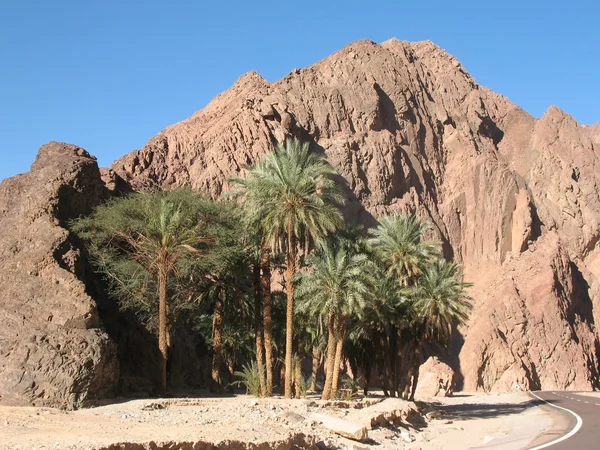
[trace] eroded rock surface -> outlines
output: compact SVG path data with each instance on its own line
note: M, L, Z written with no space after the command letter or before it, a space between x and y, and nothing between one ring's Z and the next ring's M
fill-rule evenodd
M280 398L258 399L244 396L226 398L178 399L158 400L150 403L145 400L136 400L74 411L62 411L51 408L21 408L0 406L0 436L0 449L92 449L96 450L125 449L153 450L164 449L235 449L244 450L330 449L348 448L340 434L359 439L368 438L368 444L383 450L397 449L399 439L412 420L422 424L423 420L414 404L396 398L373 404L376 400L347 402L345 409L319 400L288 400Z
M454 371L446 364L442 362L436 357L430 357L419 367L419 377L415 394L416 398L443 397L452 396L454 389Z
M433 223L437 235L444 243L444 254L462 264L467 281L473 281L476 306L469 326L462 330L464 346L457 342L457 380L469 389L504 390L516 386L561 389L598 387L598 338L600 257L599 126L583 127L557 107L552 107L538 120L502 96L478 85L455 58L430 42L407 43L392 39L379 45L369 41L356 42L308 68L295 70L279 81L270 84L254 72L241 76L234 86L191 117L166 129L140 149L114 162L112 170L136 189L154 186L167 187L189 185L217 196L227 189L227 177L238 174L289 135L312 140L339 171L351 200L345 210L346 215L372 226L375 217L395 212L414 212Z
M118 377L118 367L115 347L103 330L95 301L87 295L83 281L85 270L80 250L65 226L69 220L91 211L92 207L105 199L106 194L95 159L82 149L72 145L53 142L42 147L29 172L3 181L0 185L0 309L0 402L4 404L23 404L48 405L70 408L78 407L93 399L113 395Z
M567 114L553 106L538 120L498 94L478 85L455 58L430 42L407 43L392 39L379 45L369 41L357 41L310 67L295 70L279 81L270 84L254 72L241 76L234 86L190 118L167 128L141 148L99 172L94 159L77 147L54 143L43 147L30 172L4 181L0 187L0 296L0 401L6 403L36 403L76 407L89 398L111 394L118 376L113 345L101 327L96 302L86 292L80 251L64 225L68 220L86 212L108 195L136 189L189 185L217 197L229 188L227 178L238 174L289 135L311 140L338 170L350 200L345 209L346 216L372 226L377 216L397 212L413 212L433 223L436 236L443 241L445 256L463 264L466 281L473 281L474 313L453 347L457 387L471 390L552 389L586 389L599 387L598 356L600 346L596 321L600 319L600 125L581 126ZM123 359L136 358L129 341L116 337ZM118 337L117 323L105 322L112 335ZM127 376L143 376L133 370L125 370Z

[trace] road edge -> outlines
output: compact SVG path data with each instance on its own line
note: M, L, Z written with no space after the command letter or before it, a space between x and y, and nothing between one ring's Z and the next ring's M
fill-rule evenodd
M528 393L538 400L551 407L562 411L564 415L565 412L575 418L576 422L570 431L563 435L559 437L548 442L543 443L532 447L528 447L528 450L540 450L549 447L558 443L566 440L576 434L580 429L582 427L583 421L580 416L576 413L566 408L558 406L542 398L535 394L535 392L541 392L539 391L531 391ZM542 433L542 434L532 441L533 443L546 433Z

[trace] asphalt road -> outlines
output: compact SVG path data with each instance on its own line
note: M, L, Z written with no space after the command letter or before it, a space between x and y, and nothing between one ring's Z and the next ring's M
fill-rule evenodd
M566 421L562 431L555 436L552 436L553 440L548 442L550 436L547 435L542 444L533 443L530 448L536 450L546 448L551 450L600 449L600 397L594 397L566 391L543 391L531 393L539 399L543 400L553 407L557 413L562 414Z

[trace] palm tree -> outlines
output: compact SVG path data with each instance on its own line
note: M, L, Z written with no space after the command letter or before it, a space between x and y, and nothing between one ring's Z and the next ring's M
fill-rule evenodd
M414 323L420 329L422 338L430 341L445 342L449 340L453 326L464 324L468 319L472 306L470 299L465 290L473 284L460 281L457 277L459 268L457 264L440 259L434 264L427 267L417 285L411 289L412 307L415 316Z
M263 299L263 330L265 354L266 378L265 396L272 396L273 388L273 344L272 311L271 282L270 251L264 244L261 248L260 259L261 281L261 291Z
M388 277L396 280L401 288L414 286L428 266L437 260L440 248L439 242L423 240L423 235L432 228L428 222L422 223L413 215L390 215L380 219L379 224L376 228L369 231L371 237L368 241L378 260L385 270ZM387 334L389 346L389 362L385 364L389 371L388 378L391 382L390 392L393 396L398 389L399 379L399 362L398 364L400 330L396 323L391 323Z
M340 365L343 352L343 344L346 328L346 322L349 317L361 314L369 300L371 279L369 279L368 260L365 254L352 255L346 248L329 243L322 246L318 253L307 258L307 264L311 270L298 275L299 282L298 295L301 300L299 311L313 315L317 321L326 321L328 326L328 338L326 380L322 398L328 399L337 392Z
M410 289L412 325L416 335L415 346L418 355L422 355L424 344L428 342L436 342L444 345L448 345L453 327L462 325L467 321L472 308L471 299L465 290L473 284L464 282L458 279L459 265L441 259L427 267L416 285ZM420 363L422 358L413 358L412 370L414 378L410 398L413 398L418 380Z
M380 219L378 227L369 231L371 238L369 242L381 262L386 268L389 275L397 278L400 285L405 287L411 285L423 272L425 266L436 260L439 254L439 243L434 241L422 241L423 234L432 228L428 222L422 223L413 215L390 215Z
M260 258L255 256L253 263L253 276L254 298L254 324L255 338L256 358L258 375L259 379L260 395L263 396L267 395L265 368L265 351L264 336L263 301L262 290L261 271Z
M306 254L312 242L318 242L328 233L342 226L342 217L338 207L344 202L339 188L331 176L336 172L323 157L309 150L309 144L293 139L278 145L275 151L268 154L249 171L249 176L242 180L233 180L245 187L245 206L249 211L249 215L257 219L265 242L273 251L285 249L286 257L286 292L287 296L286 317L285 396L291 399L292 389L293 329L294 297L297 251L298 244L303 244Z
M152 284L149 278L157 279L158 310L153 313L158 315L158 345L160 356L160 392L165 393L167 385L167 363L170 343L169 304L168 286L172 277L178 275L178 263L187 258L199 258L205 245L214 241L209 230L213 212L209 201L203 199L190 190L183 189L172 191L136 194L128 197L116 199L98 207L91 216L74 221L72 229L89 243L89 250L98 269L105 274L115 293L125 298L135 285L138 294L144 297L148 286ZM147 309L148 302L141 300Z
M377 282L372 289L373 300L369 302L361 317L352 324L352 331L349 336L355 353L352 357L361 362L365 378L364 383L365 393L368 389L371 366L376 365L384 394L394 396L397 390L398 378L398 330L404 329L408 324L406 312L408 302L406 288L399 289L397 280L393 277L388 276L381 268L373 264L373 277Z

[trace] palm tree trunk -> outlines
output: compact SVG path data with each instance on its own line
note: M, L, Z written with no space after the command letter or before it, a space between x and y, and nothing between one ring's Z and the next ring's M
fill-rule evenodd
M162 396L166 393L167 385L167 367L169 343L167 317L167 296L168 274L167 270L164 268L159 268L158 274L159 290L159 316L158 337L158 341L160 356L160 380L159 391Z
M364 373L363 384L363 395L367 397L369 389L370 385L371 369L371 364L370 359L365 359L363 362Z
M286 319L286 344L285 367L285 385L284 394L285 398L292 398L292 379L293 375L292 370L293 348L293 325L294 303L294 278L296 270L296 255L295 240L293 234L293 230L292 221L290 220L287 227L287 241L288 245L287 254L287 262L286 285L287 296Z
M390 390L390 394L395 397L399 390L398 369L397 358L398 360L398 331L396 327L392 325L390 328L390 332L389 341L390 342L389 349L390 380L391 385Z
M337 341L332 380L332 384L331 395L335 397L339 388L340 368L341 363L343 354L343 345L345 334L346 328L346 324L345 317L341 316L339 319L338 326Z
M265 375L264 352L263 325L261 288L260 269L260 265L255 263L253 270L254 293L255 331L256 357L258 369L260 391L259 395L262 396L266 394L266 380Z
M302 357L298 354L296 354L295 361L295 398L300 400L301 396L302 373L302 369L301 365L302 361Z
M413 374L413 363L415 355L414 340L410 340L402 345L400 353L400 359L401 363L400 368L400 384L398 389L400 398L407 399L410 397L411 381Z
M423 353L423 346L420 340L416 344L416 354L414 358L413 373L413 382L410 393L409 400L414 402L414 398L416 391L419 377L421 360L421 356Z
M222 345L223 337L222 337L224 321L222 307L223 309L222 294L223 291L221 287L218 292L213 319L213 352L211 376L212 378L210 392L221 392L220 373L220 368L222 356Z
M376 356L376 364L381 386L385 396L387 397L390 396L389 391L389 387L388 378L386 372L387 363L386 365L387 356L386 352L388 348L386 344L386 340L383 336L379 336L379 345L383 352Z
M320 352L317 348L313 348L313 353L312 370L310 390L311 392L315 392L316 390L317 376L320 365L321 359L321 354Z
M335 323L335 315L332 314L329 319L328 328L328 341L326 365L325 383L322 395L322 400L329 400L331 396L332 382L333 378L334 364L336 348Z
M235 365L235 358L236 352L235 348L229 348L225 353L225 358L228 371L228 393L234 393L234 388L233 381L234 383Z
M265 396L272 396L273 388L273 359L272 336L271 291L270 250L264 245L261 251L261 288L263 299L264 340L266 369L266 387Z

